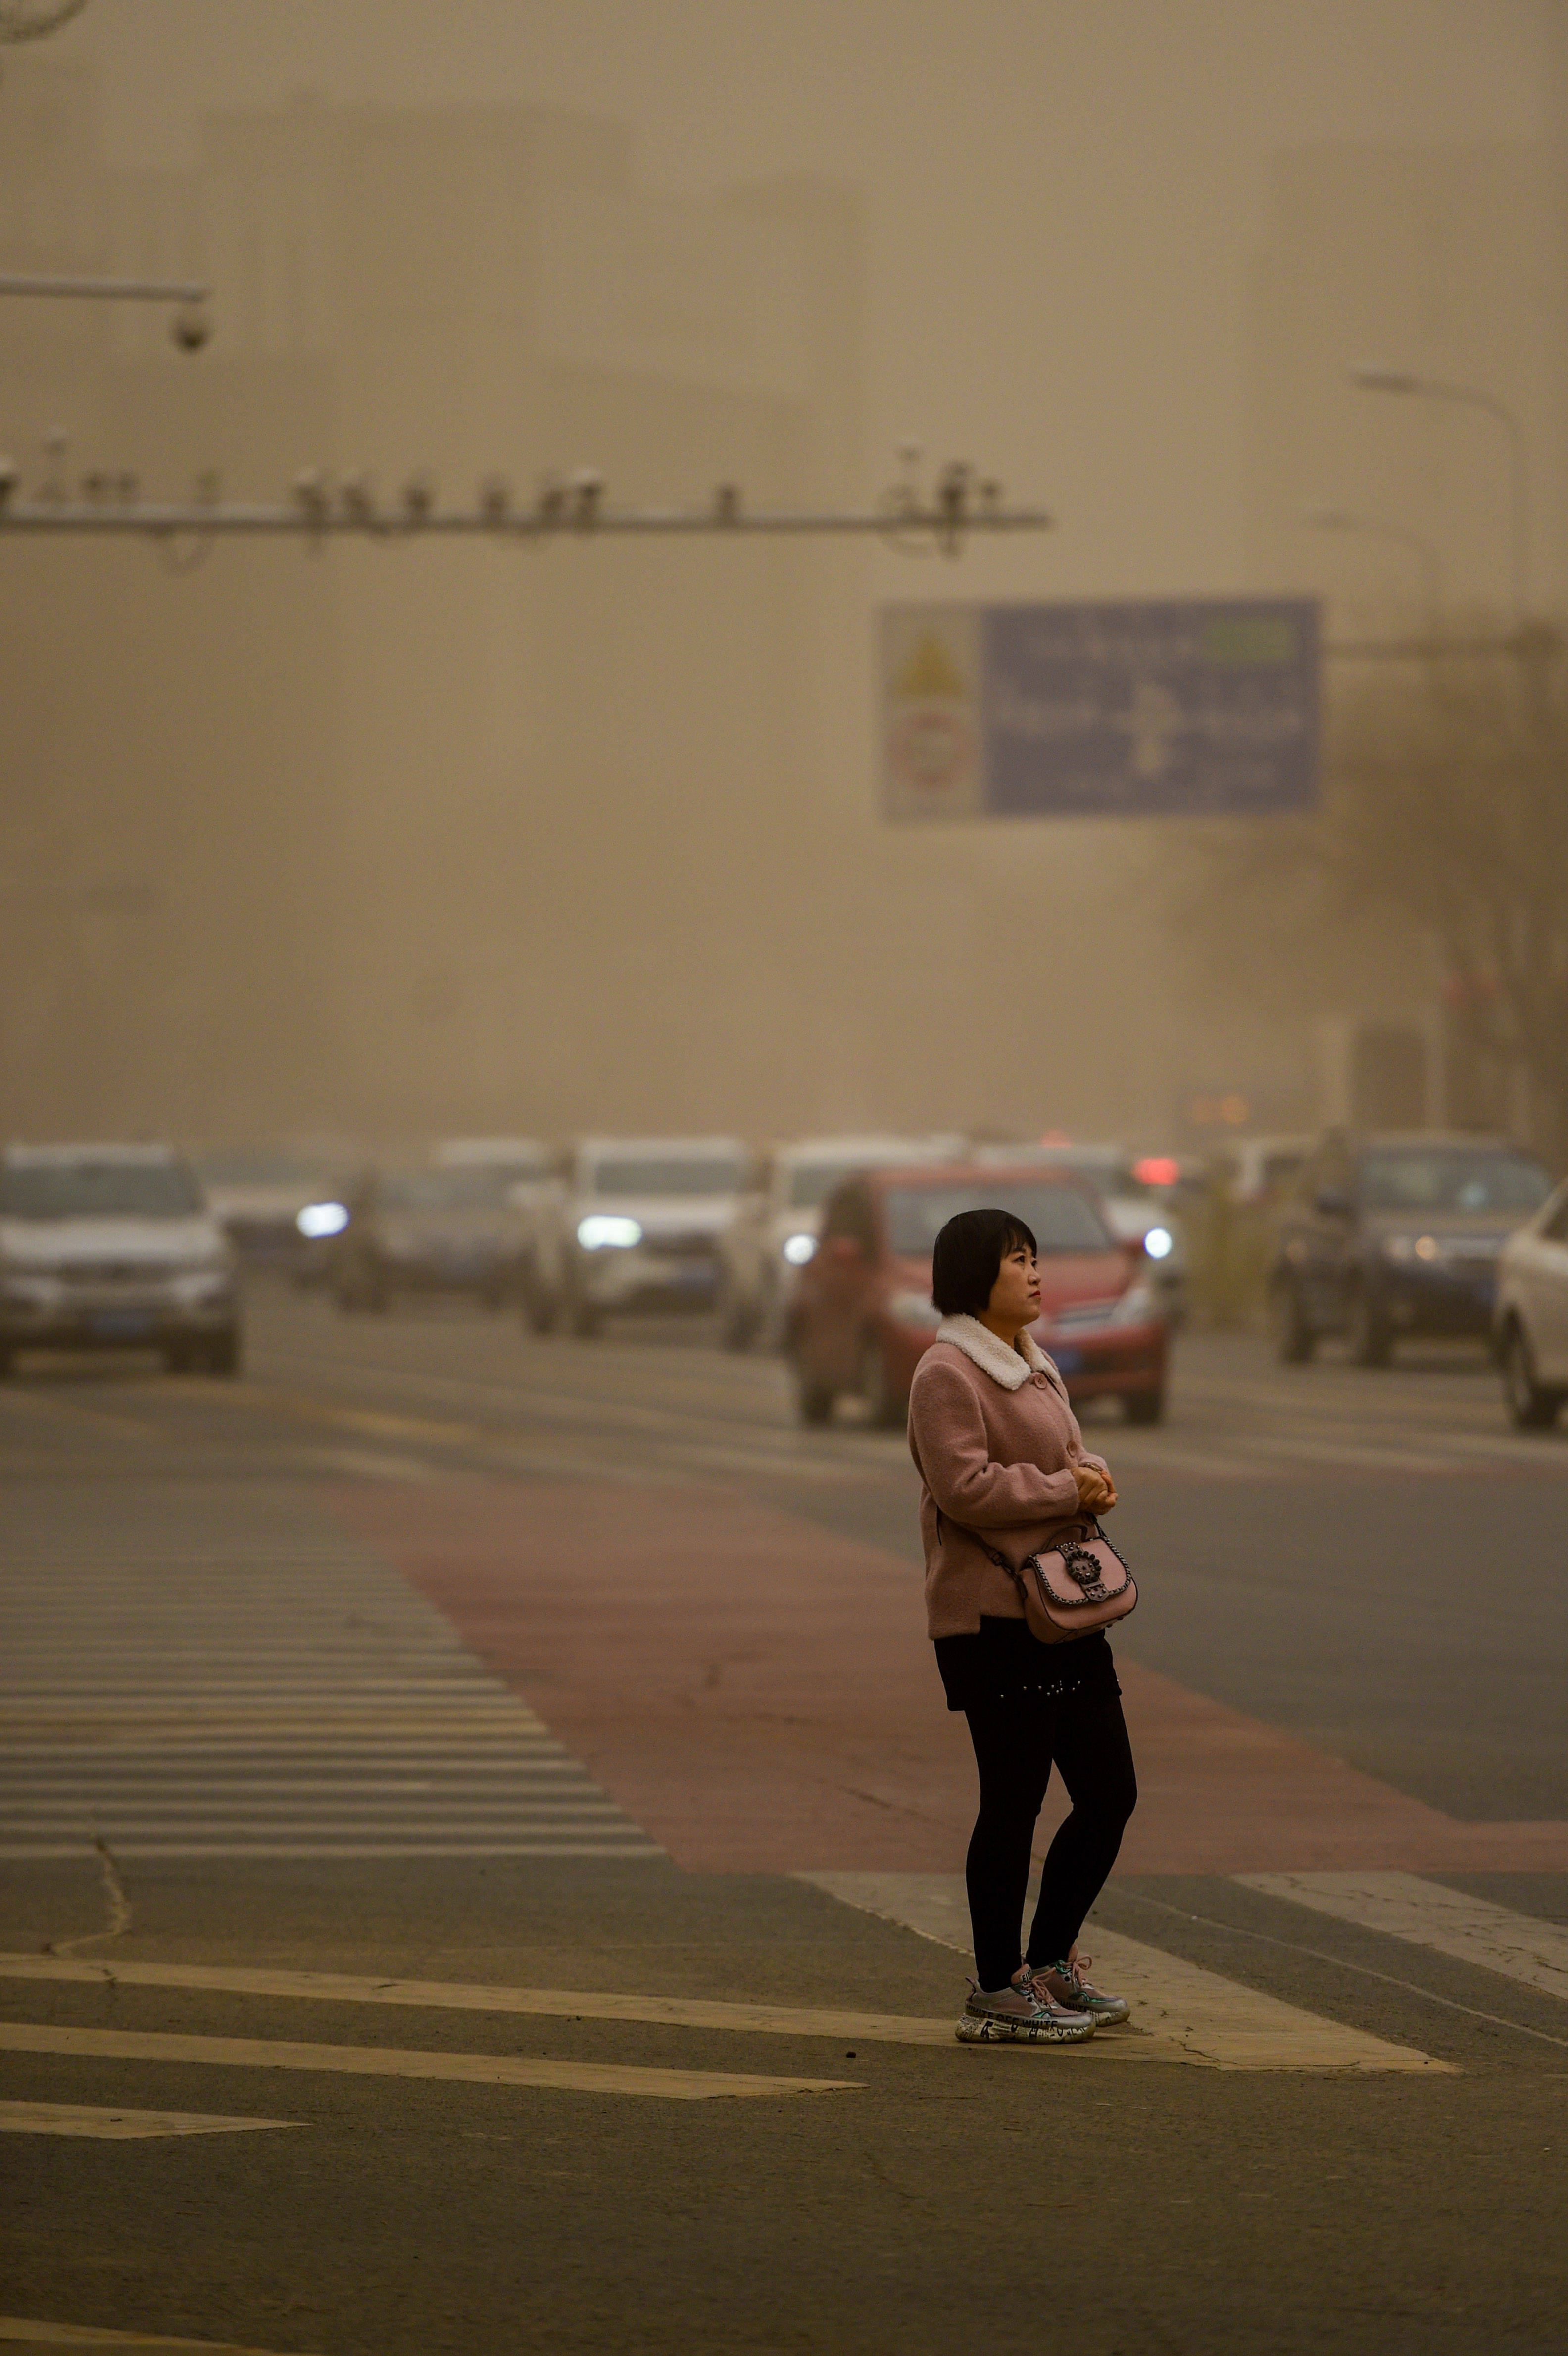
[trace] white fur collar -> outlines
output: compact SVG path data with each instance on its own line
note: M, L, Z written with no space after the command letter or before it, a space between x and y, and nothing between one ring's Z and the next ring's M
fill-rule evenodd
M972 1314L944 1317L935 1339L955 1345L1004 1388L1013 1392L1036 1373L1057 1374L1053 1364L1026 1331L1019 1336L1019 1349L1012 1349Z

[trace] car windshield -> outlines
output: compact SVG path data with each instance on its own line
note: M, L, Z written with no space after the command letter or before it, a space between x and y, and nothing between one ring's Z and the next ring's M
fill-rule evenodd
M1258 1164L1258 1184L1262 1190L1272 1193L1284 1191L1293 1183L1308 1157L1303 1149L1265 1155Z
M671 1157L605 1160L596 1163L591 1171L592 1191L601 1195L632 1197L684 1197L725 1195L742 1191L745 1173L740 1162L714 1156Z
M378 1194L384 1206L405 1210L464 1210L500 1206L515 1179L510 1172L482 1166L438 1168L385 1174L378 1183Z
M32 1220L125 1216L153 1218L186 1216L203 1209L202 1198L189 1170L176 1162L104 1160L12 1163L0 1172L0 1215Z
M1361 1194L1370 1209L1430 1214L1527 1214L1539 1206L1550 1193L1550 1181L1541 1166L1521 1155L1505 1151L1459 1148L1391 1151L1369 1154L1361 1168Z
M819 1209L842 1181L865 1166L864 1156L834 1162L817 1162L797 1164L789 1173L788 1198L790 1208Z
M1115 1151L1100 1152L1089 1148L1058 1151L1049 1148L1026 1148L1021 1149L1016 1158L1021 1162L1036 1162L1045 1167L1057 1169L1101 1196L1121 1198L1151 1196L1158 1191L1137 1177L1132 1160Z
M281 1152L252 1151L220 1151L198 1158L196 1167L204 1182L213 1187L288 1187L315 1185L325 1174L324 1165Z
M1106 1251L1116 1248L1091 1200L1074 1183L1007 1183L1000 1187L981 1183L972 1185L903 1186L889 1189L884 1197L888 1248L898 1257L919 1258L930 1257L938 1233L951 1216L974 1208L1002 1207L1020 1218L1035 1234L1041 1254Z

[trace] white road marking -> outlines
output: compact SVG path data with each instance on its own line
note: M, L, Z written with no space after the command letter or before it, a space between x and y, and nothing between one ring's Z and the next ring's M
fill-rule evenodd
M274 2351L162 2334L57 2323L36 2319L0 2316L0 2341L36 2347L133 2349L192 2351L192 2356L274 2356Z
M1095 1926L1085 1933L1084 1945L1093 1951L1096 1979L1133 2001L1133 2019L1127 2027L1102 2032L1073 2052L1132 2059L1161 2060L1227 2070L1332 2070L1448 2074L1453 2065L1291 2006L1173 1955ZM970 1928L963 1877L893 1873L824 1873L796 1876L846 1903L901 1925L966 1955L970 1953Z
M1455 1890L1418 1875L1395 1871L1240 1874L1233 1878L1242 1885L1483 1968L1558 1997L1568 1999L1568 1928Z
M59 1560L57 1545L14 1544L0 1580L5 1626L0 1644L0 1856L81 1855L101 1838L124 1857L581 1856L659 1858L662 1853L524 1705L467 1649L449 1622L386 1562L346 1537L323 1547L313 1505L284 1506L285 1537L269 1555L241 1510L204 1554L130 1544L122 1560L90 1542L81 1558ZM287 1535L303 1521L305 1543L294 1547Z
M946 2017L939 2019L639 1994L521 1988L480 1984L435 1982L266 1967L59 1959L51 1956L0 1954L0 1980L161 1987L280 1997L574 2019L581 2018L757 2033L919 2045L951 2043L954 2022Z
M863 2090L860 2082L772 2076L563 2061L518 2056L417 2051L1 2022L0 2050L70 2057L338 2073L693 2101Z
M646 1859L662 1853L646 1839L587 1843L559 1839L527 1841L490 1837L470 1841L446 1837L428 1841L367 1841L356 1838L288 1842L230 1838L208 1842L135 1839L115 1844L115 1855L129 1859L220 1858L305 1858L585 1857ZM85 1838L69 1842L37 1841L23 1845L0 1845L0 1859L10 1862L91 1857L97 1844Z
M0 2100L0 2131L38 2133L70 2137L120 2140L169 2137L292 2127L303 2122L257 2117L233 2117L166 2111Z

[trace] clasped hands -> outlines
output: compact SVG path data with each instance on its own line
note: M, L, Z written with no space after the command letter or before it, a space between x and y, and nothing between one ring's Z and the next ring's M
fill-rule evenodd
M1077 1487L1079 1505L1092 1512L1108 1510L1117 1504L1117 1493L1113 1478L1098 1468L1084 1462L1077 1462L1071 1468Z

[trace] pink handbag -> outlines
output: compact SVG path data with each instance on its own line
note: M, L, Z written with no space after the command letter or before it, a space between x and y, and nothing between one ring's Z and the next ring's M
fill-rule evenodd
M1124 1559L1103 1533L1097 1519L1090 1515L1082 1527L1094 1535L1066 1538L1051 1550L1030 1555L1016 1568L975 1532L957 1524L1008 1577L1019 1593L1029 1632L1040 1642L1057 1645L1096 1632L1130 1614L1138 1603L1138 1588Z

